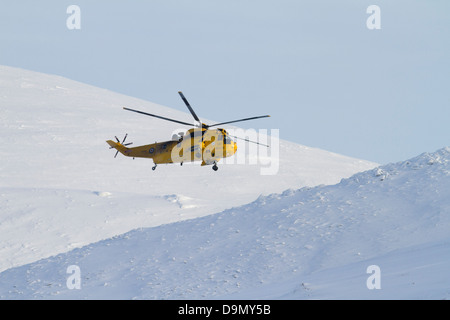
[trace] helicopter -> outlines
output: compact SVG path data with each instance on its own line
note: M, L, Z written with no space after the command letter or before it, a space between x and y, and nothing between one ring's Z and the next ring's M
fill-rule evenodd
M114 159L120 153L127 157L140 158L149 158L153 159L154 165L151 170L155 170L158 164L165 164L180 163L181 166L185 162L203 161L200 166L211 165L214 172L218 170L217 162L221 159L234 155L237 150L237 144L230 138L240 139L269 147L263 144L234 136L230 136L228 132L222 128L211 128L227 124L269 117L271 115L266 115L247 118L224 122L209 125L202 123L181 91L178 92L197 124L192 128L186 131L185 133L181 132L172 136L172 140L129 148L132 143L125 143L128 133L121 142L115 135L116 142L111 140L106 141L111 149L117 149ZM193 126L193 124L125 107L123 109L129 111L184 125Z

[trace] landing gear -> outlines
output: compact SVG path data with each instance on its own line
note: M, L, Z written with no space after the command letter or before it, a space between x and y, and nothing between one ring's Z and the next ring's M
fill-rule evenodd
M155 164L152 168L152 169L154 172L157 166L157 164Z
M215 172L216 171L218 170L218 167L215 161L214 164L212 168Z

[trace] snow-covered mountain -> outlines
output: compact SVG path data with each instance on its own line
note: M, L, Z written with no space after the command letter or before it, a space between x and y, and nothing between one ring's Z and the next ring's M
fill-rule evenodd
M387 165L357 174L335 185L300 188L260 197L249 204L229 209L216 214L150 228L143 228L26 265L0 272L0 297L4 299L41 298L52 299L83 298L166 299L305 299L449 299L450 293L450 148L444 148L431 154L426 153L407 161ZM67 282L73 274L69 266L77 266L80 289L68 289ZM378 289L370 289L373 266L378 269L377 280Z
M245 164L222 163L218 172L198 165L160 166L153 173L150 160L133 160L119 156L115 160L104 140L127 133L135 145L170 139L171 133L180 129L161 121L124 112L122 106L134 107L189 122L190 114L61 78L9 67L0 67L0 160L0 299L71 299L75 298L128 299L327 299L331 298L348 299L448 299L450 295L450 147L405 161L375 168L376 164L280 140L279 159L271 152L264 160L276 161L278 170L276 175L260 175L265 163L250 164L258 155L247 149ZM372 267L378 268L378 282L382 289L368 289ZM80 289L71 289L73 266L78 270Z
M69 80L64 78L0 65L0 137L2 144L0 154L0 272L119 235L138 228L154 227L182 220L197 218L249 203L261 196L282 192L287 189L333 184L358 172L373 168L376 164L280 140L278 149L274 144L265 157L261 157L240 140L238 154L244 150L245 164L219 163L219 172L213 172L210 168L197 165L167 166L160 165L156 171L151 170L152 160L127 158L120 155L114 160L114 150L110 150L105 141L117 135L120 139L127 133L134 146L172 139L172 133L188 129L160 120L124 111L125 106L188 122L192 120L191 114L166 107ZM203 121L207 123L226 121L254 115L241 110L229 110L230 117L213 121L203 119L194 101L189 100ZM262 176L261 172L269 163L276 166L276 174ZM269 119L255 121L256 128L271 128ZM179 110L186 110L180 98Z

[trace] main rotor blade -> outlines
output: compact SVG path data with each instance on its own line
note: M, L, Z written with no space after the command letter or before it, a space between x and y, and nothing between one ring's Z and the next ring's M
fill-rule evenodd
M231 137L242 140L252 143L253 143L264 146L269 147L269 145L267 145L257 142L242 138L236 137L238 136L234 136L228 135Z
M189 123L176 120L160 116L148 113L141 111L128 108L124 107L122 108L125 110L130 111L146 115L154 117L165 120L181 124L191 126L193 126L193 123Z
M262 118L270 117L270 115L263 115L265 116L260 116L248 118L236 120L226 122L218 123L212 125L208 125L208 127L216 126L220 125L233 123L238 122L252 120Z
M195 113L194 111L185 97L181 91L178 92L184 102L189 110L196 121L201 123L200 119L198 117Z

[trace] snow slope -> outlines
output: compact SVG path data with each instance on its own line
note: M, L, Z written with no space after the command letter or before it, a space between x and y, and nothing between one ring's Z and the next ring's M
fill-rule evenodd
M0 203L0 271L28 263L127 232L137 228L150 227L208 215L251 202L260 196L293 188L337 183L344 177L375 167L376 164L280 140L278 158L276 153L278 149L273 144L269 154L255 164L250 164L258 155L241 141L237 152L246 156L245 164L219 163L219 172L213 172L210 168L197 165L161 166L153 173L151 160L126 158L120 155L114 160L114 150L109 150L105 140L111 139L116 135L121 138L127 133L134 146L171 139L172 133L187 130L168 122L124 111L121 107L126 106L189 122L193 119L190 114L59 77L5 66L0 66ZM253 115L241 110L230 109L231 119L215 119L219 122ZM276 175L262 175L261 171L271 163L278 167ZM271 128L269 119L255 122L256 128ZM201 118L195 101L189 100ZM180 98L179 110L186 109ZM202 118L207 123L217 122Z
M450 298L450 158L450 148L444 148L431 154L425 153L407 161L387 165L357 174L334 185L289 189L283 192L260 197L251 203L211 215L150 228L143 228L26 265L0 272L0 297L4 299L71 299L75 298L140 299L264 299L305 299L446 299ZM366 268L376 264L381 270L381 289L369 290L366 285L369 275ZM79 266L82 288L69 290L65 283L70 275L67 268L72 265Z

